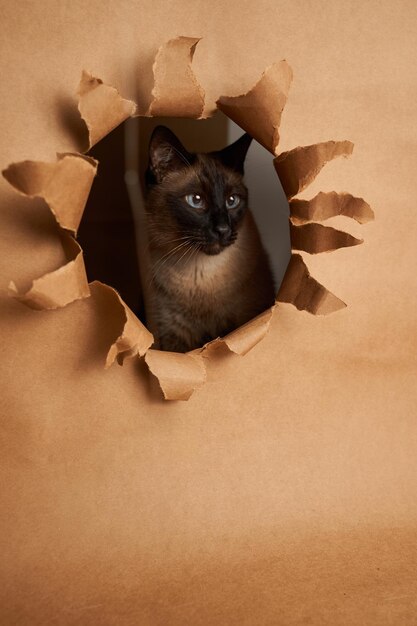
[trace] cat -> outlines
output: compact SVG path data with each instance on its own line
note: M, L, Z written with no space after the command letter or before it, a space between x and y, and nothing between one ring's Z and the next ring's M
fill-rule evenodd
M164 126L157 126L153 132L149 146L149 164L145 175L146 187L146 212L148 229L150 265L148 323L155 336L155 346L162 350L181 352L191 351L220 336L224 336L271 306L275 300L274 283L269 261L248 205L248 191L243 181L245 157L252 139L247 133L223 150L209 153L192 153L186 150L174 133Z

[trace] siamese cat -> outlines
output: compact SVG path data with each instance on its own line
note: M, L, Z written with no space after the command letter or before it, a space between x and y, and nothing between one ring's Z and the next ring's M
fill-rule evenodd
M263 248L257 228L248 207L248 191L243 181L244 163L252 138L246 133L234 143L220 151L208 153L192 153L186 150L177 137L166 127L158 126L153 132L149 147L149 161L146 177L147 196L146 201L150 262L150 284L149 321L159 349L178 352L186 352L202 346L207 342L228 333L262 312L274 303L274 282L267 255Z

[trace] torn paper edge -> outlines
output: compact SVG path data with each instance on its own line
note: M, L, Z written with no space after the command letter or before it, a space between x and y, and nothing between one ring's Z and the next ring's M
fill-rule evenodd
M224 337L219 337L209 342L195 352L209 357L210 352L218 348L219 346L224 345L230 352L240 356L244 356L261 341L267 334L275 307L274 305L254 318L239 327Z
M295 225L290 221L290 229L291 249L304 251L310 254L316 254L326 252L331 252L346 247L350 247L362 244L365 240L359 239L344 231L316 223L311 223L299 225Z
M58 161L52 162L32 161L28 160L11 164L2 172L3 176L13 187L18 193L29 198L41 198L45 201L60 227L75 234L79 226L97 169L98 163L95 159L76 153L57 154ZM76 187L72 184L75 176L78 183Z
M89 71L83 70L77 92L78 98L78 110L87 127L89 140L89 144L88 149L90 149L120 124L127 119L135 114L137 110L137 106L135 102L122 98L119 93L115 88L105 84L101 79L94 76Z
M342 216L353 219L360 224L366 224L374 219L374 212L368 203L362 198L354 196L348 193L338 193L333 191L331 192L319 192L316 196L309 200L295 199L290 200L289 204L291 221L296 225L300 225L309 222L318 222L327 220L333 217Z
M287 100L293 76L291 67L286 61L282 60L268 67L254 86L246 93L235 97L221 96L216 103L219 109L275 156L277 153L280 136L279 131L282 116ZM273 100L265 105L265 101Z
M158 49L152 69L154 82L151 94L151 102L144 116L159 117L182 117L202 119L205 105L205 92L196 77L192 67L192 63L196 47L202 38L197 38L180 36L167 42ZM170 68L170 63L175 66ZM182 80L181 89L179 85Z
M121 312L120 333L110 348L106 360L106 368L116 360L121 364L126 357L143 356L152 374L157 377L165 399L188 400L196 389L204 384L206 376L203 357L218 345L225 345L230 352L241 355L245 354L262 340L268 331L275 307L269 309L225 337L212 341L201 349L188 354L160 352L150 349L153 339L151 334L125 304L113 288L101 285L113 293ZM311 183L325 164L337 156L346 156L352 152L353 146L350 142L339 142L331 141L298 148L275 157L274 164L294 211L293 228L299 228L303 223L297 224L297 210L305 216L306 206L297 203L311 202L306 214L316 219L320 214L320 200L300 201L290 200ZM136 103L122 98L116 90L84 71L79 91L80 100L79 109L89 131L90 147L128 117L137 112ZM77 247L75 258L62 267L35 280L27 292L21 294L12 282L11 295L33 308L57 308L77 299L90 295L80 247L72 240ZM347 305L312 278L301 256L293 253L276 301L288 303L319 316L343 309ZM287 76L286 88L280 91L281 104L278 113L271 115L268 139L261 141L257 132L253 132L254 137L276 155L279 133L279 126L292 76L290 67L283 61L268 68L248 94L232 98L222 97L219 102L219 108L225 105L220 101L245 102L249 96L258 98L258 93L272 84L277 77L272 68L280 67ZM204 106L204 93L199 86L191 69L191 63L198 38L178 38L169 42L158 51L162 56L161 50L169 47L188 46L187 70L191 72L193 90L200 100L198 111L186 117L201 117ZM362 215L345 207L342 196L353 198L350 194L338 194L337 210L360 222L372 220L373 214L369 206ZM71 283L70 293L63 294L59 302L51 298L50 287L57 278ZM156 104L159 94L155 84L152 93L153 99L149 108L156 114ZM73 157L82 158L93 167L97 168L97 162L88 157L74 153ZM87 103L95 102L92 116ZM241 120L244 130L250 131L245 121ZM263 109L270 110L269 99L266 106L262 103ZM154 64L155 76L157 72L156 59ZM311 224L316 232L318 224ZM78 284L77 273L82 277ZM260 110L255 110L258 119ZM348 237L343 231L336 231ZM106 121L100 126L99 121ZM62 158L69 155L58 155Z
M33 280L28 290L20 291L12 280L9 285L9 294L14 298L29 307L36 310L52 310L64 307L73 302L90 296L90 291L86 274L82 250L78 243L67 233L62 231L63 246L67 254L68 262L57 269Z
M311 184L324 166L330 161L340 156L346 157L352 155L354 144L349 141L329 141L305 146L301 146L281 154L274 158L274 165L284 191L288 200L299 194Z
M205 384L207 375L205 365L201 355L193 353L176 353L149 349L146 353L144 359L150 371L157 379L165 400L188 400L194 392Z
M312 277L301 255L292 253L288 267L276 298L276 302L285 302L293 305L299 310L304 310L314 315L327 315L342 309L346 307L346 304Z
M105 294L110 297L114 305L117 307L119 320L119 334L110 347L106 357L105 368L107 369L117 360L121 366L126 358L143 357L154 342L154 338L152 334L131 310L123 300L115 289L99 281L94 281L90 284L96 290Z

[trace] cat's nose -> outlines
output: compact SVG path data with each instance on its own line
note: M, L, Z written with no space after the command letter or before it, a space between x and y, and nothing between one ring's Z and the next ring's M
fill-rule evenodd
M219 236L223 239L231 235L231 229L229 225L224 223L221 223L216 225L215 229Z

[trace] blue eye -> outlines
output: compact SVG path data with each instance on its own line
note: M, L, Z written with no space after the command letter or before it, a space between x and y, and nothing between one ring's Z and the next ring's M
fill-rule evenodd
M232 209L236 208L239 204L241 199L240 198L237 194L232 194L226 198L226 206L228 209Z
M185 196L185 199L188 204L193 208L200 209L204 207L204 202L202 196L198 194L190 194Z

